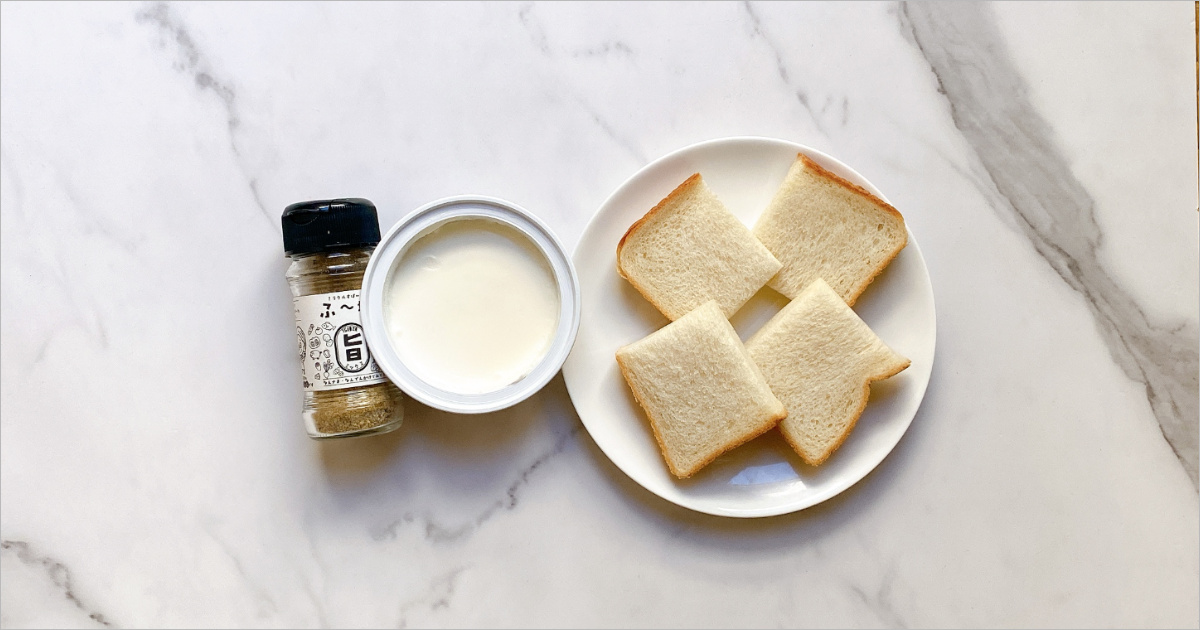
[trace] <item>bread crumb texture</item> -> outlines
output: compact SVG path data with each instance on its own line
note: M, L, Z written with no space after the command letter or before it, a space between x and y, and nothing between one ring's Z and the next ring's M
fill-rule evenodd
M643 339L617 350L617 362L635 397L646 413L670 471L679 478L689 477L723 453L771 429L787 414L783 405L775 396L716 301L712 300Z
M871 382L892 376L907 368L910 362L887 346L824 280L818 278L770 320L745 344L752 358L761 370L773 392L785 405L789 415L779 425L784 436L805 462L811 465L820 465L842 444L854 427L867 402Z
M841 178L818 165L801 153L791 167L783 183L755 225L753 233L782 263L782 269L769 281L769 286L792 299L818 278L823 278L847 304L853 305L856 299L907 243L907 232L902 215L894 208L865 190Z
M697 173L684 182L632 226L618 245L618 271L669 319L678 319L710 300L716 300L725 316L731 316L775 275L782 265L741 221L728 210Z

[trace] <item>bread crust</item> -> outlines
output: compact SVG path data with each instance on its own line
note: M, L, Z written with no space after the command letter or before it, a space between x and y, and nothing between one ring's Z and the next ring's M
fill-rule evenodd
M908 368L911 364L911 360L906 359L895 369L888 372L869 376L864 381L861 398L858 408L842 433L832 447L828 449L824 456L817 459L811 459L805 456L800 448L791 438L788 433L781 428L780 432L786 441L801 458L805 463L811 466L819 466L835 453L846 440L855 427L865 408L868 401L870 390L870 385L874 382L887 379Z
M893 251L869 274L864 282L854 290L847 302L848 306L853 306L857 299L873 281L894 259L907 244L908 238L907 227L902 214L895 208L885 201L879 198L864 188L843 178L823 167L803 153L798 153L797 159L802 162L806 170L810 169L818 175L834 182L865 198L874 205L898 218L904 227L903 240L897 248Z
M685 475L677 475L680 479L687 478L701 470L720 456L749 441L760 436L776 426L782 419L786 418L787 414L786 408L783 408L782 414L773 414L766 419L761 427L756 427L743 438L726 443L721 449L716 451L713 455L703 460Z
M658 310L668 317L672 321L683 315L671 316L664 307L651 296L651 292L627 274L622 264L621 254L628 238L650 220L652 216L661 211L668 202L682 195L684 191L697 183L701 180L701 174L697 171L674 189L655 206L642 217L633 223L622 236L617 246L616 253L617 268L618 274L629 282Z
M649 423L664 460L672 474L679 478L685 478L693 473L682 475L678 470L667 454L662 437L657 427L637 388L632 386L629 371L618 352L616 358L619 368L626 383L629 387L636 401L643 411L651 421Z
M628 369L618 352L616 359L620 370L635 399L647 417L653 434L670 472L679 479L686 479L701 470L721 455L765 433L776 426L782 420L787 417L787 409L781 405L782 413L773 415L767 418L761 427L757 427L743 438L729 443L718 450L710 457L703 460L689 470L680 470L669 456L662 437L658 429L657 421L641 397L637 388L633 386Z

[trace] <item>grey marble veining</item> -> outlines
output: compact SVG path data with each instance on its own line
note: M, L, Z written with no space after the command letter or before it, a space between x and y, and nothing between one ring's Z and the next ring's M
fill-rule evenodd
M155 2L147 5L136 13L137 22L153 27L162 39L163 47L169 54L172 50L177 58L173 67L191 78L199 90L215 95L221 104L225 116L230 148L240 169L255 203L262 214L272 225L279 227L273 212L268 210L260 194L258 179L251 171L239 146L239 131L242 121L237 102L237 93L231 81L218 75L206 56L196 43L182 19L167 2Z
M1198 484L1198 425L1200 421L1200 337L1196 321L1152 322L1132 296L1113 279L1097 257L1105 237L1095 216L1095 201L1072 173L1067 159L1055 145L1053 129L1026 98L1027 86L1006 51L986 3L903 3L900 12L902 27L927 61L949 105L955 123L989 177L993 190L984 190L997 212L1010 214L1037 252L1064 282L1084 298L1115 361L1128 377L1142 384L1161 431L1194 484Z
M744 0L741 5L748 20L754 37L764 43L768 48L774 60L775 69L780 80L806 112L817 130L824 135L829 136L828 121L832 106L834 117L840 127L844 127L848 121L849 111L848 99L843 96L835 103L834 99L827 96L818 107L812 102L809 94L800 81L794 80L779 44L764 31L762 19L751 0Z
M401 629L409 627L409 617L415 610L424 609L430 612L448 608L452 602L458 582L463 573L468 570L470 566L460 566L432 578L426 591L419 596L403 603L400 607L399 618L396 627Z
M1187 410L1196 326L1170 331L1163 314L1196 320L1192 279L1162 281L1161 270L1193 255L1194 235L1174 230L1195 211L1188 147L1170 138L1194 116L1191 53L1180 63L1191 4L967 5L729 2L714 3L0 3L0 329L0 627L603 627L758 626L795 627L1196 626L1198 613L1197 495L1162 436ZM803 143L845 160L902 205L927 260L938 303L938 356L922 407L902 440L867 478L827 502L786 516L752 520L708 517L662 501L621 472L581 424L562 379L507 412L467 418L409 404L403 429L371 438L314 443L304 435L277 212L292 200L349 194L374 199L387 225L421 203L450 194L495 194L534 209L570 247L612 189L653 158L698 141L733 135L769 136ZM1046 79L1085 70L1093 106L1074 113L1076 92L1047 89ZM1107 56L1095 54L1095 41L1110 35L1141 44ZM1105 188L1106 161L1124 154L1127 181ZM1155 113L1098 135L1134 105ZM1118 213L1130 198L1145 200L1144 222Z
M576 419L573 424L567 426L556 439L552 446L518 471L514 479L506 488L503 496L488 505L474 517L465 522L449 525L428 512L418 514L410 512L404 514L398 519L372 533L372 538L377 541L392 540L396 538L400 529L415 523L419 526L427 540L433 543L450 543L457 542L469 537L498 513L515 509L519 505L521 491L529 482L534 473L548 462L562 453L579 434L582 428Z
M529 42L545 60L553 61L560 57L571 59L620 57L632 58L637 55L632 47L620 39L607 40L593 46L561 50L552 44L534 3L527 3L520 8L517 14L520 23L528 38ZM601 133L639 162L649 162L650 158L636 140L621 132L616 125L606 118L598 107L576 90L564 85L572 101L585 112Z
M851 585L851 590L876 617L881 625L891 628L907 628L911 627L897 609L894 600L894 590L896 583L896 573L894 567L891 567L883 575L877 588L869 590L857 585Z
M201 519L200 529L217 547L228 559L248 593L252 593L257 603L259 616L267 616L279 612L279 606L268 590L263 587L248 571L237 549L220 535L213 526L211 519Z
M69 603L99 625L105 627L113 627L114 623L106 616L81 600L75 591L71 570L61 561L36 551L28 542L15 540L2 540L0 544L0 554L9 555L23 564L42 570Z

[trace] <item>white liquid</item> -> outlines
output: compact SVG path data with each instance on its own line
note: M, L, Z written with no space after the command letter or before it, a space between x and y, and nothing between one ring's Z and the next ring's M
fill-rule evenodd
M416 240L394 265L384 290L384 314L393 347L408 369L430 385L461 394L479 394L495 391L526 376L549 350L557 326L559 307L558 287L546 258L526 236L504 224L482 219L466 219L448 222Z

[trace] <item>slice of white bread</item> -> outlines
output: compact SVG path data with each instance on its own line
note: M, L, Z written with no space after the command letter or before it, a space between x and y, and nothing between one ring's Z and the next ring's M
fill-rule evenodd
M771 429L787 414L783 405L772 392L716 301L710 301L643 339L618 349L616 358L623 375L646 414L669 469L677 478L689 477L723 453Z
M781 264L723 204L696 173L686 180L643 217L632 225L617 246L617 265L619 273L671 320L676 320L709 300L716 300L725 316L730 317L780 269Z
M768 285L789 298L794 298L817 278L824 278L848 305L853 305L856 299L907 243L907 232L902 215L894 208L862 188L828 171L801 153L791 167L783 183L755 225L753 233L784 265Z
M893 376L909 366L910 361L889 349L825 281L818 278L762 327L745 345L772 389L786 407L789 415L779 426L784 436L805 462L814 466L822 463L842 444L854 427L867 403L871 382Z

